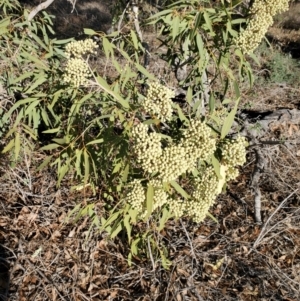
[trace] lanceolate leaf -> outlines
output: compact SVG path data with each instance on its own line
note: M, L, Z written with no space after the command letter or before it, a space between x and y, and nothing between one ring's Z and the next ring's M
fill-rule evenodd
M145 217L145 220L147 220L151 214L153 209L154 193L154 188L153 186L149 184L148 186L146 200L147 213Z
M236 102L235 106L227 116L224 121L224 123L221 132L221 139L225 138L226 136L229 132L234 121L234 118L236 114L238 106L239 100L239 98Z
M175 181L171 181L170 183L176 191L180 194L186 199L190 198L190 197L182 187Z

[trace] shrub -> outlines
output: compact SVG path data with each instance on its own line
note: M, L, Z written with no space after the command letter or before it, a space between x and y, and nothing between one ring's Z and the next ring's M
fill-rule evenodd
M246 77L252 82L251 68L243 53L236 45L239 28L246 20L233 18L234 8L223 4L212 9L209 4L196 1L178 1L151 18L151 22L159 25L167 51L166 58L171 64L175 52L181 63L188 66L188 76L179 84L188 91L186 106L180 106L172 101L174 91L159 82L140 62L140 57L145 51L144 45L132 29L128 35L113 33L109 36L86 29L84 34L97 37L100 43L96 44L91 38L82 41L49 39L48 34L51 30L51 18L45 13L30 23L27 18L28 12L20 16L6 12L0 27L3 33L0 43L5 50L3 83L11 94L19 93L22 97L8 108L3 117L3 123L10 122L11 129L7 128L5 137L9 140L3 152L12 151L16 161L25 140L33 149L39 147L39 151L47 153L47 158L39 168L51 165L57 168L57 186L68 175L76 179L79 187L100 187L105 210L102 216L97 216L93 203L75 207L73 213L77 212L75 220L85 215L90 215L93 225L108 233L112 239L122 231L126 232L131 249L128 260L139 253L148 240L162 259L165 268L169 265L164 247L153 238L153 233L162 230L168 219L173 218L188 217L199 223L209 214L208 210L226 183L238 175L237 166L244 164L246 142L241 136L236 139L228 137L240 97L237 79ZM96 52L110 62L116 71L110 75L93 71L91 61ZM211 86L203 79L209 66L215 70ZM214 86L230 97L222 101L215 96ZM147 225L141 234L135 230L135 225L140 221ZM232 67L232 61L237 62L239 71L237 75ZM217 109L221 109L224 113L221 118ZM209 91L208 103L203 102ZM223 111L225 103L231 109Z

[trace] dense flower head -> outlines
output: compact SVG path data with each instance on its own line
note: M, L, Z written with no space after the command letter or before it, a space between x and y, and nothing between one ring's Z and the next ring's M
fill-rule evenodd
M85 61L79 58L70 58L67 62L67 64L65 68L65 73L63 78L66 83L70 83L77 87L82 86L86 86L88 83L88 79L91 75L89 69L89 68Z
M147 94L143 102L144 110L149 113L158 119L163 122L171 120L173 111L172 106L172 98L174 98L175 94L173 91L162 85L158 83L154 82L149 84L149 88L148 89Z
M129 203L133 208L137 210L141 213L140 217L143 218L147 215L147 211L145 201L146 203L146 192L140 180L136 179L129 183L128 188L127 195L126 193L125 201ZM153 212L164 205L169 202L170 198L167 192L165 192L160 181L156 180L152 180L148 183L154 186L153 205L152 210Z
M194 221L198 223L204 220L218 193L218 183L219 181L212 167L208 166L203 172L198 183L195 183L194 189L192 193L192 198L184 201L180 199L178 200L173 199L168 202L169 208L172 212L176 218L187 216L192 217Z
M185 160L189 159L186 155L186 150L183 146L177 145L173 145L164 149L162 155L158 160L157 172L159 173L158 177L164 182L175 180L182 174L194 166L194 160Z
M144 210L145 196L145 191L143 185L142 185L140 180L139 180L136 179L131 182L130 182L128 186L129 188L126 195L125 201L129 203L132 207L140 212L143 212Z
M222 152L222 164L223 164L228 167L227 168L226 175L228 180L235 179L238 175L239 174L237 168L236 170L236 166L240 166L244 164L246 161L246 141L244 137L239 137L235 140L227 140L223 143L221 148Z
M69 58L72 56L74 56L76 58L80 58L85 54L93 53L96 54L95 49L99 47L98 46L92 39L85 39L87 40L74 41L70 42L66 47L65 52L67 57Z
M148 134L148 126L141 123L133 128L132 133L134 140L134 150L137 157L137 161L141 166L144 170L150 173L157 171L157 160L162 154L161 138L159 134L155 133L155 132Z
M88 79L91 75L87 62L83 59L83 55L86 54L95 53L95 48L99 47L92 39L87 39L82 41L73 41L69 43L66 47L65 53L68 59L65 69L65 73L63 78L66 83L70 83L76 87L83 86L88 86Z
M190 125L184 132L183 135L184 136L181 141L181 145L187 150L187 155L201 160L205 160L213 154L216 149L216 140L211 136L212 132L210 128L204 123L199 120L191 120Z
M256 49L265 35L268 29L273 23L273 18L276 14L289 10L289 0L255 0L249 12L254 15L250 20L248 24L246 29L239 35L235 41L237 46L246 53L250 53Z
M211 135L211 129L205 124L198 120L196 121L191 121L189 128L184 131L182 140L178 144L172 143L164 148L162 148L161 137L159 134L154 132L148 134L148 125L140 124L133 128L132 133L134 140L134 151L138 162L144 171L150 174L156 173L158 178L163 182L167 182L178 179L178 177L186 172L190 172L195 169L198 160L204 160L213 154L216 148L216 141Z
M189 216L192 216L194 221L199 223L199 222L203 221L207 214L210 208L213 204L218 194L218 186L219 180L216 175L214 171L213 167L210 166L206 168L201 177L201 180L195 186L195 188L192 194L193 200L190 205L188 209Z
M204 123L198 120L191 120L189 126L182 132L182 137L178 143L172 142L163 147L161 140L161 135L155 132L149 133L149 126L144 124L139 124L133 128L132 134L134 145L133 147L137 162L150 179L148 183L154 187L153 207L153 211L166 205L176 218L187 216L191 218L196 222L203 221L225 182L236 177L238 173L236 166L244 164L246 160L246 141L244 137L239 137L234 140L225 139L217 144L220 149L222 154L221 162L222 170L220 180L213 167L207 164L211 155L213 155L217 148L216 138L212 137L212 130ZM167 182L176 181L182 182L180 176L185 173L191 172L197 168L197 161L208 161L202 165L197 177L186 187L189 197L184 200L178 198L177 193L174 189L166 188ZM126 200L135 208L142 211L140 218L147 216L145 188L139 182L132 182L131 190L127 195Z

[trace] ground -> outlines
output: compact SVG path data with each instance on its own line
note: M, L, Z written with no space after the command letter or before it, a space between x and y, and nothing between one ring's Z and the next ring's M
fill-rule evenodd
M60 188L56 188L56 174L51 168L38 173L35 168L44 159L38 152L18 163L15 169L10 168L6 157L0 156L0 300L4 300L7 292L11 301L40 300L177 300L248 301L252 300L293 301L300 300L300 172L300 146L299 121L293 121L270 127L260 140L274 142L261 145L261 150L268 162L260 179L260 187L262 195L262 226L256 223L254 217L254 197L250 185L256 159L254 149L248 148L247 162L240 170L240 176L229 184L225 193L220 196L211 211L218 223L208 218L202 224L195 224L188 220L170 221L160 235L164 241L172 264L169 270L164 269L156 253L152 258L135 258L131 267L127 264L128 245L121 235L112 241L94 229L89 231L90 219L80 220L76 223L67 223L66 218L77 203L94 202L101 210L101 198L87 191L71 192L69 178L64 181ZM282 16L269 33L274 42L272 50L263 44L257 51L263 65L254 67L257 78L255 86L250 90L245 89L242 95L241 110L260 112L273 112L281 108L299 110L300 103L299 62L277 49L278 41L284 42L283 48L288 51L291 41L299 32L294 29L288 34L282 24L289 23L283 18L291 18L291 11L287 17ZM293 47L299 47L298 41L293 41Z

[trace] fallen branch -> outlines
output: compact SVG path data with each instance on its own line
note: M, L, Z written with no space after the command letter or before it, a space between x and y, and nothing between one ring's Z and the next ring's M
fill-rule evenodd
M254 193L255 197L255 203L254 210L255 222L258 224L262 224L261 217L261 194L259 184L261 173L263 171L265 164L265 159L263 155L261 150L257 147L255 148L256 158L256 164L253 172L252 177L251 187Z

